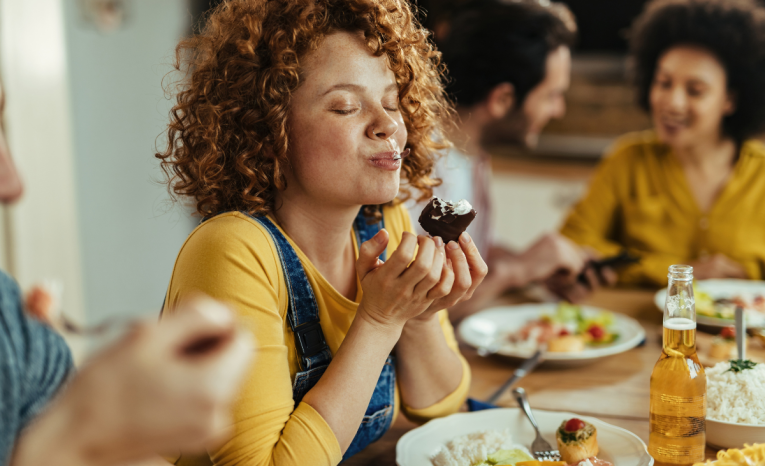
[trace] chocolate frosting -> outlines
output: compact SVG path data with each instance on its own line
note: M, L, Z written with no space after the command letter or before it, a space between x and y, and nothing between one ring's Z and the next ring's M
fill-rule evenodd
M457 241L462 232L466 230L478 213L472 208L468 213L461 215L457 214L454 210L454 205L435 197L429 201L423 210L419 218L419 222L424 230L434 237L439 236L446 244L450 241Z

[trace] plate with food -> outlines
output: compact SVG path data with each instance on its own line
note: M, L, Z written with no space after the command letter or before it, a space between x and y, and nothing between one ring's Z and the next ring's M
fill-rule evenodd
M761 281L730 279L712 279L696 281L694 285L695 304L698 325L725 326L732 325L734 320L736 307L742 307L745 311L747 327L752 328L765 328L765 281ZM666 289L656 292L654 301L658 309L663 313L666 299Z
M733 360L725 362L721 362L706 370L707 384L706 440L709 445L720 448L734 448L742 445L765 441L765 364L754 362L750 360Z
M719 451L717 455L717 460L713 461L709 461L702 463L697 463L693 466L744 466L761 465L765 464L765 442L758 444L748 445L741 448L733 448Z
M501 408L468 413L459 413L443 418L433 420L422 426L406 433L399 441L396 448L396 459L398 466L611 466L649 466L654 463L643 442L635 434L597 419L571 413L534 410L542 437L559 449L563 462L536 462L529 451L536 433L520 408Z
M706 367L711 367L721 362L725 362L738 357L737 352L735 333L735 328L732 326L721 328L718 334L714 335L703 332L697 332L696 337L696 344L699 361ZM761 363L765 362L765 341L759 338L754 338L750 335L746 339L746 357L757 363Z
M518 358L527 358L546 345L545 360L567 362L585 361L621 353L637 346L645 339L645 331L637 321L627 316L591 306L580 306L567 303L542 303L496 307L482 311L465 319L457 330L462 340L480 351Z

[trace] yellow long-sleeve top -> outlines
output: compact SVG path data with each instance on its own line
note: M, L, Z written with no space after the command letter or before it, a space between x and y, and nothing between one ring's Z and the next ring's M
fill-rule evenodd
M669 147L659 142L653 130L625 135L617 141L610 155L602 161L591 183L589 191L572 210L562 228L561 233L581 245L592 247L604 256L614 255L625 249L641 257L641 261L620 271L620 282L627 284L666 285L668 266L677 263L684 263L720 253L741 264L750 279L761 279L765 274L765 145L755 140L746 141L742 146L732 175L708 212L701 211L687 183L682 166Z
M262 465L337 465L342 459L341 450L332 430L318 412L302 401L296 408L292 397L292 382L300 367L293 334L287 321L288 295L278 255L266 229L244 214L233 212L217 216L203 223L192 232L181 249L174 268L167 296L167 309L173 309L180 299L197 290L231 304L237 311L242 325L246 326L256 337L258 353L240 395L233 407L234 429L232 438L207 457L190 457L182 454L175 464L209 464L247 466ZM352 323L362 296L361 285L354 301L345 298L323 277L296 244L283 232L300 258L317 300L321 326L332 355L336 354ZM421 422L456 412L465 400L470 383L470 370L462 355L463 379L455 391L432 406L422 409L411 409L401 402L398 385L395 391L395 414L400 408L408 418ZM409 215L402 205L384 209L385 226L390 234L388 256L397 248L404 231L412 231ZM460 355L452 328L445 310L439 315L444 334L450 347Z

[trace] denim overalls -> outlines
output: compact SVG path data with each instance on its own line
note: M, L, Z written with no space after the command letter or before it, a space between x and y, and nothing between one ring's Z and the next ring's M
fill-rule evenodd
M324 373L332 358L320 325L318 307L315 296L298 256L288 241L275 225L265 216L257 217L249 216L265 227L272 239L278 252L289 296L287 319L293 332L300 363L300 371L296 374L293 385L293 397L296 407L304 396L318 381ZM360 426L350 446L344 455L344 460L363 450L366 446L382 437L390 427L392 421L394 408L395 376L394 359L392 355L387 358ZM372 238L384 225L382 221L372 225L368 225L362 209L354 221L354 230L358 245ZM384 261L386 252L379 257Z

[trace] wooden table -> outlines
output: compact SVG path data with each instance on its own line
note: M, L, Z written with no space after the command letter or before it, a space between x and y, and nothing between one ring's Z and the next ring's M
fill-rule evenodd
M650 374L661 352L661 334L662 314L657 311L653 303L653 292L644 290L614 289L597 291L586 303L625 314L637 319L646 330L647 344L627 352L576 367L551 367L543 365L527 376L518 384L526 390L532 408L539 410L568 411L595 417L633 432L648 444L649 386ZM470 396L477 399L484 399L491 395L515 370L518 364L502 357L481 358L471 347L463 345L462 352L472 367L472 380ZM416 426L400 415L395 424L383 438L343 464L352 466L361 465L395 465L395 447L399 438ZM497 403L503 406L516 406L510 395L505 395ZM504 303L519 302L519 297L502 298ZM712 460L717 452L707 448L707 457Z

